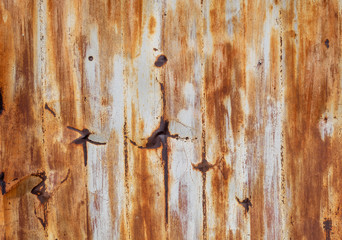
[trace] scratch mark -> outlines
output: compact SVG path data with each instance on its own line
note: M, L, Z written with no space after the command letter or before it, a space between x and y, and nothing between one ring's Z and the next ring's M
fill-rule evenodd
M47 103L45 103L45 107L44 108L50 112L54 117L56 117L56 113L49 107Z
M61 183L61 184L65 182L68 178L70 174L70 170L69 168L66 176L60 183Z

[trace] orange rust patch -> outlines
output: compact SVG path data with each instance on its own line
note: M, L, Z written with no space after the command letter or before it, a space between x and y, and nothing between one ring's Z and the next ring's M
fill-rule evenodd
M150 35L154 34L156 25L156 21L154 16L151 16L149 22L149 34L152 34Z

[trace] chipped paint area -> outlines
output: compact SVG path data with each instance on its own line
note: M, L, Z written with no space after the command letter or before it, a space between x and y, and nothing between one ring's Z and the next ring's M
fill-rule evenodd
M87 1L17 0L0 0L0 239L309 239L342 239L341 180L342 158L341 37L342 2L338 0L325 1L233 0L172 1L112 0Z

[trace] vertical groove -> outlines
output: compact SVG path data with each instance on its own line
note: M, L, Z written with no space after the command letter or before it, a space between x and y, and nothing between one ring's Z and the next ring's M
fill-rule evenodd
M202 199L203 217L203 240L206 240L207 238L207 217L206 200L206 172L203 172L202 175Z
M201 48L201 69L202 73L201 96L200 102L201 100L201 123L202 127L201 134L201 140L202 144L201 149L202 149L201 158L201 162L207 161L206 160L206 133L205 129L206 123L205 119L206 115L206 101L205 88L206 90L205 82L206 66L207 68L206 63L203 63L204 53L204 41L205 33L203 30ZM203 216L202 229L202 236L203 240L207 240L207 217L206 194L206 171L202 171L202 212ZM202 22L203 25L202 28L204 30L205 29L204 25L206 19L204 15L204 10L203 1L201 1L201 13L203 21Z

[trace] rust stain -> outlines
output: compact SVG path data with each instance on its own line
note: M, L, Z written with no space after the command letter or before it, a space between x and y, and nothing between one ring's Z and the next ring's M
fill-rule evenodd
M149 22L149 34L152 34L150 35L154 34L156 25L156 22L155 17L151 16Z
M0 0L0 188L0 239L228 239L342 239L342 232L337 226L342 224L341 197L342 143L341 102L341 2L336 0L296 2L250 0L156 1L131 0L115 1L31 1L25 0L18 4L14 1ZM106 142L92 140L96 135L88 129L105 136ZM88 126L81 130L70 126ZM87 144L106 145L92 148Z

